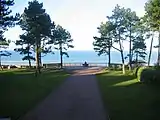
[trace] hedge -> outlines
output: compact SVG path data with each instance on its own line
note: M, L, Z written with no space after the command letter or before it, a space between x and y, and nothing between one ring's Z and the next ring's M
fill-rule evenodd
M140 67L136 67L135 69L134 67L133 74L135 77L138 77L138 72L139 68L142 68Z
M160 70L152 68L142 67L141 66L138 70L137 77L138 81L148 83L159 83L160 81Z

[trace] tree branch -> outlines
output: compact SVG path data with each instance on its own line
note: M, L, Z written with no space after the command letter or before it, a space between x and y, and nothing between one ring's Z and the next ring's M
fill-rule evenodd
M113 48L120 52L121 50L113 46L112 45Z

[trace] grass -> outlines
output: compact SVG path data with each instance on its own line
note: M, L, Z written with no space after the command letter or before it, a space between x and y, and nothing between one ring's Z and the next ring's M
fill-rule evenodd
M22 116L31 109L35 106L49 94L52 90L57 88L63 81L68 75L68 74L62 71L58 70L49 70L45 71L40 75L37 77L35 77L34 72L29 70L12 70L8 71L1 71L0 74L0 116L8 116L15 120Z
M100 88L105 107L109 114L111 120L159 120L160 118L159 114L160 108L160 87L155 86L151 85L147 85L139 82L131 75L122 75L121 72L117 71L107 71L98 75L97 75Z

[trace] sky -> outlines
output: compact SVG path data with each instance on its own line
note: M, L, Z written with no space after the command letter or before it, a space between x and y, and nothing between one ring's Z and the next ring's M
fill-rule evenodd
M69 31L74 41L73 44L75 46L73 50L93 50L93 46L92 44L94 40L93 37L98 35L97 27L99 26L101 22L105 22L106 20L106 16L112 15L112 11L116 5L117 3L121 6L126 8L130 8L134 11L136 11L138 16L143 16L144 14L144 6L147 0L38 0L39 2L43 2L44 7L46 11L50 16L52 20L53 21L57 24L61 25L61 26ZM20 28L17 26L8 30L5 34L6 37L12 41L19 39L19 35L23 33ZM23 13L24 9L24 8L28 6L28 1L30 0L15 0L15 5L11 8L14 14L15 13ZM128 42L124 43L124 50L128 50ZM14 43L11 43L9 49L14 49L15 47ZM149 50L149 47L150 41L147 41L147 47Z

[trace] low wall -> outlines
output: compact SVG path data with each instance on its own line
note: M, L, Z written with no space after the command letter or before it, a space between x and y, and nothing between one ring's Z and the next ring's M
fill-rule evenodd
M43 67L46 68L59 68L60 67L60 63L50 63L48 64L43 64Z

